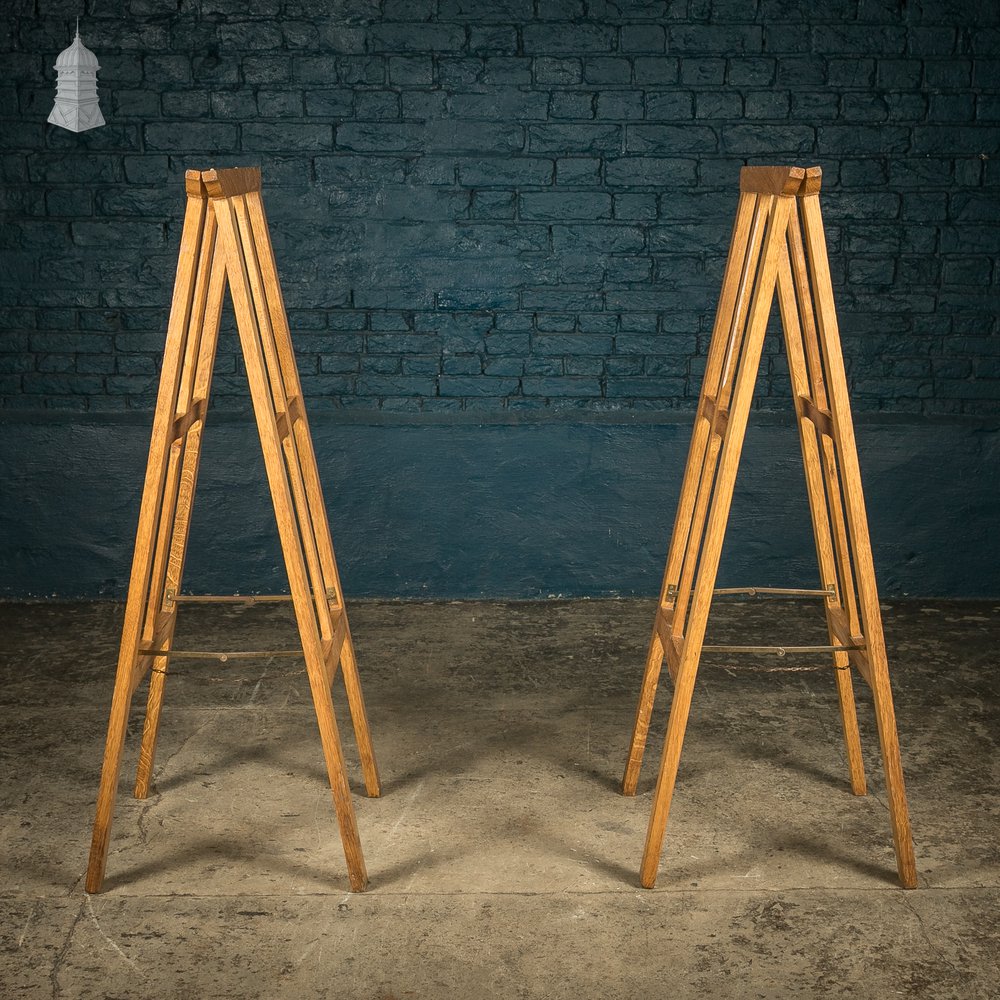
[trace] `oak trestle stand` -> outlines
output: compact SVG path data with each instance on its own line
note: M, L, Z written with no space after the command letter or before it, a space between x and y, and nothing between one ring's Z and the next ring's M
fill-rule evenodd
M712 647L704 639L732 496L772 301L778 296L801 444L822 588L816 591L755 589L797 595L813 594L823 598L831 645L815 648L832 653L852 791L861 796L866 790L850 666L871 686L881 748L898 873L904 887L916 886L916 870L861 479L819 204L820 168L744 167L734 230L623 780L623 793L634 796L663 660L675 686L641 868L642 885L654 886L701 652L792 652L794 647ZM367 877L330 691L339 665L342 670L367 793L380 795L378 773L282 296L255 168L186 173L187 206L142 499L85 889L99 893L104 876L131 697L148 673L150 681L135 789L137 799L148 796L168 663L185 652L172 649L178 605L188 600L225 601L224 597L179 594L225 289L230 288L291 594L243 600L290 600L294 607L352 889L364 890ZM274 651L245 651L217 656L273 655Z
M330 691L339 666L342 671L367 794L380 795L379 778L290 334L261 197L260 170L239 169L186 172L187 204L139 519L86 882L87 892L100 892L104 878L123 747L132 695L147 674L151 674L134 795L143 800L149 791L168 664L185 653L172 649L178 604L190 600L225 601L228 597L182 597L180 589L224 295L230 288L291 594L256 600L290 600L294 608L352 890L363 891L368 880ZM221 659L273 655L274 651L211 654Z
M899 881L906 889L916 887L917 877L868 526L819 201L821 168L747 167L742 170L736 219L669 551L622 786L623 794L635 795L657 685L664 658L675 686L641 867L641 885L654 887L699 662L703 652L792 652L805 647L709 647L703 643L714 593L717 571L770 310L777 292L794 398L822 588L813 592L764 588L746 589L801 596L811 593L824 600L830 645L812 648L832 654L852 792L863 796L866 788L850 667L854 666L871 688L881 747Z

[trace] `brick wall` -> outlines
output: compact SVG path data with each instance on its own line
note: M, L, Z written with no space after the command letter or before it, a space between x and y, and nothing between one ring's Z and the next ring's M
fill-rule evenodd
M108 411L151 408L179 237L185 168L258 163L310 406L408 412L681 410L694 407L735 205L738 168L745 162L821 163L829 244L856 409L918 414L995 414L1000 405L1000 6L980 0L401 0L89 0L80 33L102 62L99 83L107 127L77 135L49 126L55 56L68 42L80 0L7 0L13 15L0 24L0 198L0 397L4 408ZM216 405L242 409L247 393L230 333L217 367ZM787 391L779 338L773 337L761 381L761 406L773 405Z

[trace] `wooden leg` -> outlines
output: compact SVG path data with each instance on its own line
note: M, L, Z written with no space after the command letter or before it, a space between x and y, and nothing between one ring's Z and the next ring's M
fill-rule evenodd
M341 651L341 666L367 794L371 797L379 797L381 793L380 779L373 748L365 704L359 676L353 642L348 628Z
M292 481L301 524L311 526L311 543L306 556L315 556L319 564L310 568L316 594L332 594L346 621L346 610L341 603L343 598L315 454L304 405L297 405L292 434L286 446L289 463L295 467ZM264 209L259 193L255 192L246 197L246 237L251 236L259 266L259 283L261 299L266 300L270 331L273 342L273 366L279 374L286 398L302 402L302 390ZM348 626L339 655L367 793L371 797L380 796L380 782L352 639ZM329 608L318 607L322 629L330 630ZM258 276L250 269L251 282Z
M704 510L698 505L704 489L707 501L706 468L710 469L709 482L714 475L718 441L714 439L714 418L696 420L690 443L659 600L660 612L668 608L668 586L679 589L679 603L670 601L673 635L680 635L683 631L688 596L684 588L689 585L694 569L690 562L691 535L702 536ZM740 326L749 300L746 293L748 274L752 269L763 237L765 216L755 195L741 193L734 225L699 405L699 414L705 414L706 400L717 396L727 352L732 342L734 329ZM622 793L628 797L636 793L652 710L665 652L655 625L647 654L643 681L622 782Z
M798 214L793 208L789 218L788 243L779 260L777 290L798 427L813 530L821 582L837 592L826 599L830 645L839 644L831 617L835 610L850 616L853 605L853 583L849 562L838 563L838 556L846 558L846 532L830 438L824 439L813 420L817 409L826 410L826 394L799 229ZM833 656L842 725L852 792L864 796L866 788L854 696L848 656L841 651ZM839 602L848 594L846 611Z
M368 878L359 835L353 803L347 779L341 743L330 691L326 683L321 663L311 664L307 659L307 669L330 783L352 891L361 893L367 887Z
M162 529L157 535L157 552L153 562L153 577L147 612L150 621L149 638L158 635L157 648L171 650L176 622L176 604L168 603L164 612L164 594L170 589L179 594L186 553L203 439L204 420L208 404L226 281L224 258L216 253L216 221L214 213L209 212L206 217L195 287L191 322L181 370L177 412L193 420L184 435L173 444L178 453L177 475L173 459L168 467L164 488L167 498L161 512ZM148 797L154 763L169 657L158 657L153 660L134 794L137 799Z
M186 177L187 201L172 302L137 529L121 643L85 886L89 893L99 892L103 883L122 754L132 694L137 684L137 657L142 626L150 607L149 594L155 556L158 524L165 500L164 494L172 452L172 433L188 330L192 312L207 209L203 188L197 176L189 172Z
M123 749L131 699L129 680L119 671L112 701L95 816L90 854L84 887L89 894L101 892L105 873Z
M845 517L854 551L861 623L866 640L871 685L883 760L892 833L900 882L906 888L915 888L917 875L881 617L869 531L862 486L857 447L850 407L847 381L836 315L824 231L817 196L803 198L803 216L805 240L812 266L811 271L818 328L828 385L829 401L834 420L834 435L840 460Z
M871 664L873 698L881 748L891 826L899 878L903 887L910 889L917 887L917 874L893 702L890 688L887 664L883 649L880 656L874 649Z
M655 886L664 837L686 729L697 672L698 656L686 655L679 668L674 688L663 753L648 826L640 873L641 884L645 888L651 888Z
M288 410L279 370L268 357L273 344L262 301L254 298L253 289L260 286L259 261L254 257L252 239L241 243L241 220L245 215L245 204L235 197L213 201L219 225L220 250L225 254L227 272L277 525L314 702L352 889L361 892L368 882L349 786L345 776L343 756L323 656L316 602L310 584L310 568L305 561L303 532L311 530L306 519L300 517L302 497L293 496L293 489L301 491L301 469L289 469L286 461L295 459L295 451L282 445L293 432L288 426ZM276 402L281 404L282 426L279 430ZM309 546L305 551L312 561L315 551Z
M158 657L154 659L150 679L147 704L133 796L138 799L144 799L148 797L154 763L159 724L163 701L168 657Z
M867 790L864 765L862 755L856 707L848 656L844 653L835 653L834 657L835 675L851 788L854 795L864 796Z
M622 782L622 795L635 796L656 693L664 657L664 650L657 630L654 628L648 650L639 701L629 747L627 762Z
M155 648L167 650L171 648L176 619L176 605L172 605L170 611L163 610L164 593L171 584L169 567L171 552L177 540L178 525L187 526L189 513L185 509L184 479L181 474L182 465L188 465L189 456L183 452L182 442L176 441L171 448L158 529L154 547L152 577L146 612L146 627L143 634L144 640L155 643ZM153 660L134 793L135 798L145 799L148 795L154 761L160 716L164 695L165 679L169 658L161 655ZM191 502L188 492L187 505Z
M151 596L159 610L165 590L179 592L186 552L201 452L203 423L199 420L190 429L186 437L175 505L164 507L164 518L169 510L172 522L163 537L169 539L169 549L163 541L165 555L161 582L154 586ZM148 796L154 763L169 657L163 656L153 660L134 794L136 798L144 799ZM184 372L204 387L205 396L202 405L207 407L207 386L210 381L219 321L219 309L210 314L205 336L208 342L204 347L197 373ZM176 617L176 604L171 603L168 610L152 616L153 620L162 622L154 631L158 637L157 648L168 650L172 648Z
M832 618L834 612L845 617L852 635L860 631L854 576L852 571L849 540L841 494L833 441L825 439L823 443L824 454L821 460L821 472L823 484L824 508L828 511L833 555L831 570L827 574L828 579L836 579L842 604L836 609L827 604L828 627L831 644L840 643ZM849 658L843 653L834 655L837 690L852 792L856 795L866 795L866 781L860 742L852 676L848 668Z
M707 421L698 419L690 448L654 626L649 645L638 706L622 782L622 793L627 796L635 795L648 733L648 729L665 652L659 628L660 616L669 609L672 634L679 634L686 613L691 580L694 575L717 463L719 438L710 432ZM670 598L668 588L672 581L679 581L676 593Z
M733 369L732 398L725 433L712 439L723 442L707 517L682 653L677 670L665 742L641 866L641 883L646 889L654 886L674 787L724 539L767 322L777 277L779 254L786 230L790 203L787 197L768 202L768 223L763 252L750 306L742 352ZM728 389L725 375L719 397Z

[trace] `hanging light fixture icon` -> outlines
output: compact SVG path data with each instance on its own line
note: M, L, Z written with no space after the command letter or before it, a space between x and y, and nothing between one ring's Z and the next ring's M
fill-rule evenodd
M76 35L71 45L60 53L56 60L57 90L54 106L48 118L48 122L75 132L80 132L104 125L105 121L100 108L97 90L97 72L100 67L96 55L84 45L79 35L79 19L77 19Z

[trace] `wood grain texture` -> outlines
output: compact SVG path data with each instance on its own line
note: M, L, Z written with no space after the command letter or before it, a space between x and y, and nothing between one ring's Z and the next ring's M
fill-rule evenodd
M842 610L836 585L837 575L830 510L818 435L833 436L832 416L812 400L802 330L811 320L811 303L797 300L787 244L780 255L777 288L792 389L794 399L820 578L824 586L834 584L834 595L825 600L831 646L840 643L830 623L830 611L834 608ZM834 652L833 661L851 787L854 794L863 795L867 792L852 681L847 667L851 661L845 652ZM793 211L789 219L789 230L798 225L798 214ZM800 314L806 309L810 310L809 319L804 322Z
M207 212L207 204L200 189L188 194L162 367L146 469L113 696L99 788L85 887L88 892L99 892L103 884L129 708L134 687L134 674L140 665L138 655L140 632L146 617L146 606L171 442L170 429L174 417L180 374L194 295L197 264Z
M288 410L297 451L305 498L304 510L311 523L320 564L323 590L315 595L329 601L331 609L344 608L343 595L316 458L290 333L263 203L259 195L251 194L246 199L248 217L261 262L261 273L275 340L277 359L288 394ZM343 617L345 632L342 644L337 642L346 692L367 794L374 798L381 794L381 786L350 628L345 609Z
M849 635L863 638L859 617L850 542L844 510L835 428L831 414L830 433L824 433L819 443L821 453L823 478L831 524L838 595L847 617ZM800 319L808 382L808 391L816 405L825 412L830 412L823 355L818 330L802 231L801 213L797 202L789 229L789 251L796 297L800 305ZM832 629L836 619L830 616L837 610L828 604L828 623ZM861 672L866 681L869 676L866 657ZM862 662L860 657L852 657L852 663Z
M369 795L379 795L378 776L329 530L273 253L259 196L260 171L240 169L231 171L189 171L185 179L188 201L144 490L86 884L88 893L101 890L129 706L136 686L151 672L135 788L136 797L145 798L149 791L181 588L224 296L227 284L231 292L265 465L297 621L352 889L362 891L368 881L329 687L341 662ZM254 201L248 211L247 192Z
M806 170L800 167L788 166L747 166L740 169L740 192L775 195L792 195L797 194L806 178Z
M207 193L202 178L202 172L198 170L187 170L185 173L185 191L189 196L204 199Z
M158 389L134 550L110 716L85 884L87 892L99 892L104 881L126 725L134 688L133 676L137 667L140 632L145 619L146 601L153 561L153 549L162 505L172 422L194 293L198 252L207 213L203 189L191 193L192 184L187 181L188 195L169 320Z
M805 176L802 181L798 190L797 194L800 198L809 195L818 194L822 185L822 168L819 166L813 166L805 169Z
M233 198L253 192L261 191L261 173L260 168L231 168L219 170L213 169L201 172L201 179L210 198L215 199L226 199Z
M814 195L802 199L803 226L809 258L818 329L829 394L829 408L833 416L836 442L843 475L842 488L856 571L861 626L866 639L872 691L882 756L898 874L903 887L914 888L917 884L917 874L888 666L860 469L826 247L825 235L818 198Z
M738 212L664 577L663 587L651 637L623 783L626 795L635 792L660 669L666 657L675 685L640 870L641 885L652 888L655 884L701 654L705 633L771 305L778 297L795 407L830 647L857 646L851 650L831 649L852 792L862 795L866 788L850 665L856 665L873 690L900 882L909 889L917 881L874 571L818 197L822 176L819 168L745 168L741 174L741 210L753 207L752 223Z
M171 433L175 436L170 452L180 454L174 470L173 460L164 485L165 495L151 585L147 597L147 619L154 625L142 634L153 649L171 650L176 623L177 604L165 599L167 594L176 595L180 589L200 459L203 428L220 325L225 272L222 257L216 254L217 223L213 212L207 213L203 230L191 310ZM150 680L133 795L141 800L149 796L170 656L157 656L150 661Z
M719 331L732 331L734 313L738 312L745 269L744 263L755 213L756 199L752 194L740 193L719 304L717 308L701 396L702 407L710 391L716 390L721 373L726 342ZM659 597L659 611L674 610L675 599L671 592L678 584L692 526L692 517L710 438L711 420L697 420L693 430ZM622 781L622 793L629 797L636 793L653 708L665 651L671 649L662 642L658 629L654 626L648 649L645 668ZM672 678L676 668L673 658L668 658L668 668Z
M260 319L254 310L248 264L243 252L237 211L230 199L215 199L214 204L219 223L220 243L226 258L230 289L232 296L277 524L305 658L307 671L351 885L353 891L364 891L368 878L346 775L338 729L326 676L320 637L301 544L300 526L297 520L277 425L275 405L261 339Z
M691 603L664 744L664 749L650 816L640 872L641 885L648 888L654 887L701 654L749 412L757 377L769 313L774 294L779 250L785 238L790 198L768 198L768 220L764 244L754 283L743 346L735 372L727 435L721 450L717 475L692 593Z

